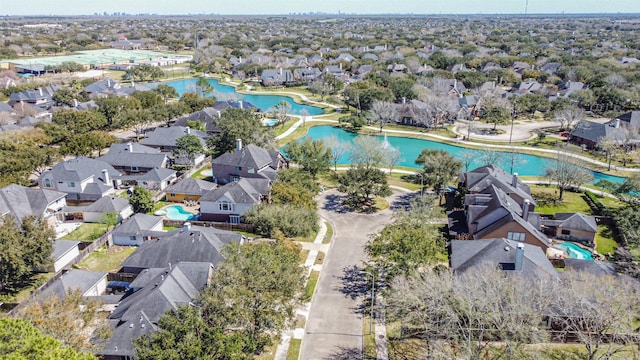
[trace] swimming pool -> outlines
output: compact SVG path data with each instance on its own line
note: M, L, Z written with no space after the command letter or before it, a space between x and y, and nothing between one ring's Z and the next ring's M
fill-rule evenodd
M262 122L263 125L266 126L271 127L277 124L279 122L275 119L263 119Z
M190 220L195 218L195 214L186 211L182 206L178 205L174 205L164 209L166 212L166 216L171 220L185 221Z
M577 259L590 260L594 260L591 252L580 247L572 243L565 242L553 245L556 248L566 251L571 258Z

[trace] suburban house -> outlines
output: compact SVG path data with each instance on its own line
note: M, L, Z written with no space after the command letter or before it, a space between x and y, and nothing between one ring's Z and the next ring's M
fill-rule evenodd
M206 140L209 135L205 132L181 126L173 126L171 127L159 127L151 132L147 133L145 138L140 143L147 146L158 149L162 152L169 153L173 151L176 148L177 140L186 135L194 135L198 137L204 149L207 147ZM203 162L205 158L205 154L198 154L191 165L197 165ZM173 159L174 163L185 164L187 159Z
M248 210L264 201L268 200L270 189L270 180L262 178L240 178L239 180L228 183L214 190L208 191L200 198L200 220L207 221L238 223L242 222L242 217Z
M50 170L46 171L39 177L38 182L41 188L55 190L66 193L67 202L72 201L94 201L104 196L113 194L119 183L116 178L121 175L114 167L104 161L83 157L64 161L53 166Z
M599 232L595 218L592 216L579 213L555 213L555 219L541 219L541 223L542 227L547 229L547 233L553 234L556 238L565 240L574 241L590 244L594 243L596 233Z
M214 189L217 185L214 183L189 177L184 179L177 183L167 190L166 197L167 201L176 202L183 202L184 200L193 201L198 201L204 193Z
M61 86L44 86L34 90L27 90L10 94L8 104L13 107L18 104L27 104L36 106L47 110L53 106L54 102L52 98L56 91Z
M397 105L397 111L398 113L397 122L404 125L421 126L428 126L432 119L431 112L427 104L417 99L415 99L408 101L404 101L400 104Z
M128 142L123 144L117 143L112 144L106 154L97 158L97 159L105 162L111 165L117 170L126 175L145 173L155 168L165 168L167 165L167 155L161 152L159 149L137 143Z
M50 226L54 226L58 223L64 221L62 210L66 205L66 193L60 192L55 190L31 188L14 184L12 184L0 189L0 216L11 215L16 221L21 222L26 216L31 215L44 219Z
M294 77L297 82L308 82L316 80L320 78L323 72L317 67L312 68L308 67L307 68L295 69L293 73Z
M237 139L235 152L225 153L212 160L212 168L214 179L223 184L243 178L264 178L274 182L277 170L288 167L288 162L284 156L278 151L269 150L250 144L243 148L241 141Z
M588 120L584 120L578 123L575 128L570 134L569 141L577 145L581 145L589 149L593 149L598 148L600 142L605 136L621 143L626 141L629 136L629 131L634 131L634 128L630 124L625 126L625 122L619 119L615 119L610 122L604 124ZM640 124L637 124L635 128L635 134L640 128ZM636 143L640 142L640 137L636 135L637 139L635 141Z
M192 226L185 222L184 228L170 231L163 236L159 236L157 240L149 240L144 243L122 263L123 272L139 274L145 269L163 267L174 265L181 261L200 262L209 262L216 266L223 258L221 250L225 245L233 242L238 243L244 243L244 238L241 234L209 227Z
M498 268L506 272L511 272L534 277L542 274L558 278L558 273L547 258L545 253L540 247L516 241L500 238L493 238L481 240L451 240L448 245L450 266L457 275L463 275L466 271L483 267Z
M83 296L97 297L105 294L107 285L107 272L100 272L78 269L70 269L62 274L62 276L41 292L38 298L43 299L50 297L57 297L62 298L70 291L79 290Z
M163 230L163 221L162 217L139 213L130 217L116 227L112 232L112 241L113 245L130 246L141 246L145 241L158 238L158 236L166 234Z
M131 87L122 87L119 83L112 79L104 79L92 83L87 86L83 89L91 98L111 96L127 96L131 94L135 89Z
M214 102L213 108L217 111L223 111L230 108L233 108L245 110L253 110L257 112L263 111L250 102L243 100L236 100L238 101L231 100L223 101L219 100Z
M262 72L260 79L262 85L267 87L270 86L276 86L291 85L295 83L295 78L292 71L289 69L284 69L281 68L277 69L267 69Z
M531 195L529 186L522 182L519 178L517 173L511 174L494 165L486 165L467 172L462 172L459 177L458 188L464 188L470 194L486 193L492 185L497 187L507 194L521 206L525 203L525 199L529 201L529 210L533 211L535 207L536 203Z
M563 259L565 271L582 271L587 272L594 275L603 276L619 276L615 269L612 263L596 260L591 260L568 258Z
M98 354L103 360L133 360L135 348L131 340L144 336L148 336L157 329L157 324L164 313L170 310L177 310L179 306L188 306L197 296L200 290L209 285L209 280L214 268L212 264L207 262L191 262L181 261L163 268L153 268L145 269L130 285L134 292L130 295L123 298L109 317L112 334Z
M88 205L82 206L68 206L62 209L67 219L74 219L89 223L98 223L102 222L106 213L113 213L117 214L117 220L120 222L130 217L133 213L133 208L127 199L117 197L105 196Z
M54 262L52 268L47 269L56 273L64 268L80 254L79 248L78 246L80 242L79 241L65 240L56 240L53 244L53 250L52 257Z
M182 117L176 120L172 125L175 126L187 127L189 121L196 121L204 124L207 134L218 134L221 130L218 126L216 122L221 116L221 110L218 110L213 107L207 107L201 110Z
M158 191L163 191L177 180L177 171L166 168L153 168L147 172L135 175L121 176L116 179L120 180L124 186L138 185L149 190Z

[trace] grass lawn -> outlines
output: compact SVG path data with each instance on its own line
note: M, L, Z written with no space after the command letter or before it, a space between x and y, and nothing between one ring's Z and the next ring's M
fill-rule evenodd
M376 197L374 200L375 205L374 206L375 211L381 211L386 209L389 208L390 205L388 201L384 198L382 198Z
M562 201L557 201L557 188L554 186L534 185L530 185L533 198L537 201L538 205L535 211L544 214L554 214L558 212L578 212L586 214L591 214L591 210L587 203L582 198L582 193L578 193L566 191L564 193Z
M310 272L310 274L305 287L305 293L304 300L309 301L311 300L315 291L316 286L319 278L320 272L315 270Z
M174 204L175 203L164 201L159 201L155 203L153 208L149 215L151 215L156 211L157 211L168 205Z
M331 240L333 236L334 231L332 225L328 222L324 221L326 222L324 222L327 228L327 230L322 243L325 244L330 243Z
M367 314L363 316L363 327L362 331L363 333L364 339L363 360L373 360L377 359L377 353L375 341L375 324L370 324L371 319L368 311ZM369 331L372 330L372 332Z
M203 171L212 169L210 165L207 165L201 168L193 174L192 173L191 178L197 179L200 180L208 180L206 179L212 180L211 177L212 176L206 175L208 176L202 175L202 173Z
M73 231L61 238L61 240L93 241L106 233L106 225L99 223L84 223Z
M105 272L115 272L119 270L122 262L137 249L137 247L121 246L113 246L109 248L100 247L89 255L78 267L82 269Z
M315 260L314 264L317 265L323 264L324 259L325 257L325 253L321 252L318 252L318 253Z
M617 246L617 244L613 237L612 231L609 227L604 225L598 226L598 231L595 237L596 247L596 251L601 254L605 254L614 253Z
M408 190L415 191L420 189L420 185L413 182L414 175L395 173L391 173L388 179L388 184L408 189Z
M300 351L301 343L302 339L293 339L293 337L290 341L289 348L287 354L286 360L298 360Z

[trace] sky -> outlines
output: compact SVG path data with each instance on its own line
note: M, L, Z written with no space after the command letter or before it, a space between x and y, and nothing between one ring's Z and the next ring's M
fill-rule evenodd
M120 12L131 14L149 13L166 15L177 14L250 14L261 15L317 12L359 14L487 14L524 14L527 0L351 0L318 0L314 1L292 0L189 0L185 1L165 0L117 0L99 1L77 0L32 0L25 2L10 0L0 0L0 15L86 15ZM640 13L640 0L528 0L528 13Z

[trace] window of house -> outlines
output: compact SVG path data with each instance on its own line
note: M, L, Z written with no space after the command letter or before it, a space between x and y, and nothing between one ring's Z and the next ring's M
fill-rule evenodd
M520 241L524 241L525 239L525 233L519 232L508 232L508 238L509 240Z
M175 197L177 195L174 193L170 193L171 198L172 197Z
M561 231L562 235L570 235L571 233L571 231L566 229L564 229Z
M74 181L71 181L67 182L67 187L75 187L75 183Z
M232 209L232 205L230 202L224 201L220 203L219 204L219 210L222 211L231 211Z
M242 171L242 167L238 166L236 166L235 169L237 171Z
M248 168L247 172L251 174L255 173L255 169L253 168Z
M138 171L138 166L131 166L131 171Z
M44 187L53 187L51 179L45 179L44 182Z
M136 236L131 236L129 237L131 241L136 241Z
M242 221L240 221L240 216L238 215L230 215L230 223L234 224L238 224Z
M240 177L235 175L231 175L230 177L231 181L235 182L239 181Z

